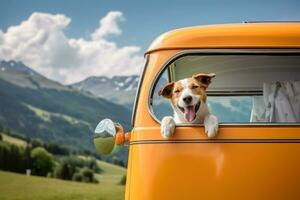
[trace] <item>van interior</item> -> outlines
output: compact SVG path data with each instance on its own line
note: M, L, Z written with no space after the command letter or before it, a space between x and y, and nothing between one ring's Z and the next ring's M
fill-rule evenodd
M170 63L156 82L152 98L151 99L153 114L159 119L167 115L172 115L172 109L168 105L167 99L157 96L157 91L166 83L186 78L198 73L216 73L215 77L207 90L208 98L208 104L212 113L219 117L221 123L300 123L300 54L257 54L194 54L182 56Z

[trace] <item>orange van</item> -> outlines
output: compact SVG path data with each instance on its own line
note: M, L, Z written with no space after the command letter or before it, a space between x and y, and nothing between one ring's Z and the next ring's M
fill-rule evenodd
M145 64L137 93L132 120L133 128L129 135L124 135L121 125L113 123L109 120L102 121L95 130L95 144L98 150L104 154L108 154L128 140L129 146L129 156L125 200L132 200L234 199L300 199L300 61L300 23L278 22L252 23L248 23L204 26L185 28L174 30L161 35L151 44L145 55ZM160 133L160 121L163 116L172 115L172 110L168 101L157 95L160 88L166 83L188 77L199 72L209 73L214 72L216 76L207 90L209 107L212 113L218 117L220 122L218 136L212 139L208 139L201 124L197 125L177 124L175 135L169 139L163 139Z

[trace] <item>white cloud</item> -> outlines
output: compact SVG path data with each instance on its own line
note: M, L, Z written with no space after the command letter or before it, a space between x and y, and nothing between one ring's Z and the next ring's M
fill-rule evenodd
M126 75L137 74L141 67L143 61L143 57L138 46L128 46L120 47L115 43L105 38L110 35L117 35L121 34L121 30L118 25L118 22L124 20L123 13L114 11L109 13L100 20L98 28L90 35L90 39L78 38L68 38L64 33L72 19L60 14L55 15L44 13L34 13L25 21L18 25L9 27L6 32L0 31L0 60L14 60L21 61L35 70L49 78L65 83L72 83L83 79L89 76L108 75L106 76L121 75Z
M118 35L122 33L121 29L118 26L118 21L122 21L125 20L122 13L118 11L111 11L103 18L99 21L99 27L92 35L93 40L96 40L101 39L107 35L111 34Z

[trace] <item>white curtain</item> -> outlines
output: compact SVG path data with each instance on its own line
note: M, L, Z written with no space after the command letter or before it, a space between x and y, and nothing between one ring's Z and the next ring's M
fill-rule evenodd
M253 97L253 107L251 117L251 122L270 122L285 123L283 122L291 123L300 122L300 81L283 81L285 82L267 83L263 83L263 98L259 97Z
M253 99L253 103L251 117L250 122L266 122L266 108L263 96L253 96L252 101Z

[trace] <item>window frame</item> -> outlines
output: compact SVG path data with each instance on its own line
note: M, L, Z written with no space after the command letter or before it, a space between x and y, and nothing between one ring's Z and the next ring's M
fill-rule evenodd
M288 55L286 54L295 55L300 55L300 49L297 48L293 49L285 48L280 49L201 49L183 50L178 52L174 55L169 58L165 63L161 65L160 69L152 80L148 93L147 102L147 110L151 117L156 123L161 124L160 120L158 120L154 113L153 108L153 97L155 88L161 76L168 66L170 64L176 60L182 57L192 55L274 55ZM288 127L290 126L295 127L300 126L300 122L298 123L268 123L264 122L258 123L254 123L248 122L250 123L220 123L221 126L225 126L227 127L234 126L253 127L257 126L278 127ZM217 92L208 92L208 96L249 96L262 95L262 91L223 91ZM202 127L204 124L194 124L182 123L175 126L184 127Z
M146 54L144 57L144 61L143 68L141 71L139 78L139 80L135 96L132 112L131 119L131 126L134 127L135 123L136 112L137 106L139 99L140 92L142 83L143 83L144 77L148 66L149 60L150 55Z

